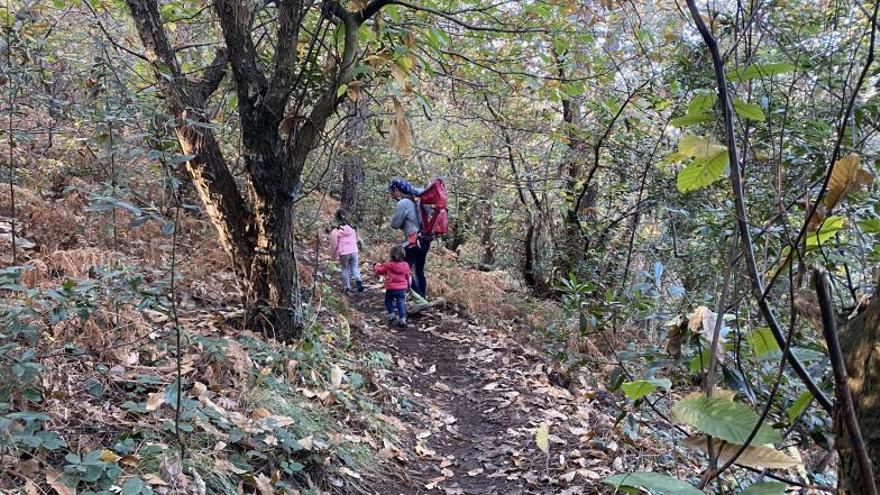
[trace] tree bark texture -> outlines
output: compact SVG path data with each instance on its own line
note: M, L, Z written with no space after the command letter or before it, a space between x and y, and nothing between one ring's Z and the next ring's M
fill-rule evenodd
M840 332L841 349L843 353L856 414L867 452L873 466L873 478L876 485L880 485L880 291L866 309L850 321ZM856 459L839 414L835 414L834 421L836 436L835 446L840 457L839 472L839 494L860 495L865 493Z
M349 101L346 103L347 113L347 120L344 133L344 144L346 152L342 165L343 182L340 197L341 208L346 211L351 222L357 225L363 220L363 206L361 194L365 179L364 162L361 152L361 148L365 142L366 126L369 115L366 103Z
M271 69L264 69L251 36L255 8L268 8L267 4L233 0L217 0L213 3L223 35L224 47L197 82L184 75L162 25L157 0L126 0L132 17L159 86L163 91L168 112L175 120L174 129L183 153L188 156L187 170L224 249L229 253L255 315L263 316L261 328L277 338L288 340L298 337L302 319L293 233L294 221L293 201L307 157L340 101L336 88L353 80L358 47L358 26L390 1L372 0L359 12L349 12L337 1L323 0L317 30L332 21L342 26L344 34L342 53L334 71L317 82L311 77L299 77L314 64L310 58L298 60L297 51L300 30L310 7L295 0L278 0L271 6L277 10L276 40ZM205 104L222 80L228 63L237 94L243 156L248 184L254 192L254 204L248 205L242 196L204 113ZM294 98L293 115L285 115L293 94L318 94L313 103ZM304 80L311 85L307 89L298 85Z

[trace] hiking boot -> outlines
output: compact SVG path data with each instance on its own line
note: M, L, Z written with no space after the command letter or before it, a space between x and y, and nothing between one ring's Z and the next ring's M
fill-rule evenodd
M398 319L396 315L392 313L387 313L386 317L389 323L393 325L398 323Z
M408 326L406 318L405 317L397 320L397 324L402 328L407 328Z
M357 280L356 283L357 290L358 292L362 292L364 291L364 287L362 282L361 280Z

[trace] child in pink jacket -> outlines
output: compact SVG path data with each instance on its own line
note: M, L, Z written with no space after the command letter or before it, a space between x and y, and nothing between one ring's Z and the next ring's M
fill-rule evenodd
M345 213L342 209L336 211L335 218L337 225L330 233L330 242L331 256L338 257L342 273L343 293L348 294L351 290L351 278L355 278L354 279L358 292L364 291L359 269L358 248L358 238L355 229L348 224Z
M406 299L406 292L409 287L410 271L409 264L404 260L405 256L403 248L400 244L395 244L390 251L391 260L384 263L376 264L374 270L377 275L383 276L386 290L384 303L386 308L388 321L392 324L396 323L402 327L407 327L405 303ZM397 314L393 313L396 306Z

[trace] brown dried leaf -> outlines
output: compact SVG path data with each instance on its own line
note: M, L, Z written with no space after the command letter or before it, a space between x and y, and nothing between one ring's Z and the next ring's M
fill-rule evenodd
M701 333L706 340L711 343L713 339L714 330L718 316L715 312L705 306L700 306L695 309L688 322L688 328L693 332ZM725 354L724 347L725 340L723 336L719 335L718 345L716 351L717 358L719 362L723 362Z
M76 495L76 490L65 485L62 479L62 473L56 470L48 470L45 475L47 484L59 495Z
M257 489L260 495L274 495L274 489L272 486L272 480L264 474L262 473L255 477L253 476L247 476Z
M31 479L27 479L24 487L24 491L26 495L41 495L42 493Z
M367 0L349 0L346 6L346 10L350 12L357 12L363 10L367 4Z
M406 117L403 105L398 99L394 98L393 102L395 113L394 124L391 128L389 134L389 145L396 150L402 155L407 155L410 153L412 144L412 131L409 123Z
M145 408L145 410L149 412L157 410L161 405L165 403L165 394L163 390L162 391L149 394Z
M870 186L874 178L870 172L860 166L860 158L858 154L851 153L836 162L832 170L827 193L824 201L826 208L829 212L835 207L845 194L851 191L858 190L864 187Z
M771 446L749 445L737 459L735 463L744 466L760 469L783 469L797 466L801 464L795 459L778 450ZM728 443L713 437L713 446L716 453L720 448L719 461L723 463L728 461L739 449L740 445ZM705 451L707 444L707 435L696 435L686 439L682 443L689 447Z

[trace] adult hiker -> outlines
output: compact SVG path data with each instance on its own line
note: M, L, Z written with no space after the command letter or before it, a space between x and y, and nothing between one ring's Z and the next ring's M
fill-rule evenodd
M411 266L414 273L412 287L422 298L426 297L427 287L425 272L426 257L432 240L432 236L422 236L421 231L421 216L418 210L420 206L416 198L422 191L405 180L399 178L391 181L388 190L397 203L396 207L390 222L391 227L402 231L405 237L402 244L404 248L406 261Z

